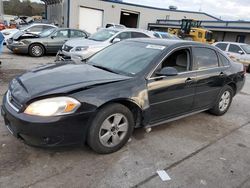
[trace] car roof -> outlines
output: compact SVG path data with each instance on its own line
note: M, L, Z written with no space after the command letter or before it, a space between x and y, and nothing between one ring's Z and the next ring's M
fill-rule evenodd
M222 41L220 42L216 42L216 44L219 43L226 43L238 45L248 45L246 43L242 43L234 42L226 41Z
M151 38L135 38L133 39L128 39L128 41L137 42L147 43L155 45L167 46L178 45L178 44L181 45L188 45L205 46L214 48L213 46L206 44L198 42L183 40L173 40L175 39L171 40L167 39Z
M110 27L108 28L103 28L101 29L108 30L112 30L120 32L123 31L131 31L138 32L149 33L153 33L153 31L146 30L142 29L132 28L120 28L114 27Z

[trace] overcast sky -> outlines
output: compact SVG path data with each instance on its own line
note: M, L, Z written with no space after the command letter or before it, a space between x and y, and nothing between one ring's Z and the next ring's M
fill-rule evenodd
M168 8L170 4L171 5L177 6L179 10L200 11L205 12L212 15L222 19L225 20L250 20L250 0L124 0L124 2L134 3L164 8Z
M177 6L179 10L200 11L205 12L212 15L222 19L223 20L241 20L250 21L250 0L124 0L122 1L126 2L151 6L159 7L164 8L168 8L170 4L171 5ZM38 2L40 1L38 0L32 0Z

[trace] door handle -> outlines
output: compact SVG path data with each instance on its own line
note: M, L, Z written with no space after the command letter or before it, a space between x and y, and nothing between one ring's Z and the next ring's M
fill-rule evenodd
M185 82L185 83L189 84L193 82L194 81L190 78L187 78Z

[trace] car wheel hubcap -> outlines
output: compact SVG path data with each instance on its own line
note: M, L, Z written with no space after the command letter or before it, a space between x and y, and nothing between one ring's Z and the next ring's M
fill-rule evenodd
M221 112L225 111L228 107L230 102L230 96L231 98L230 94L231 95L229 91L225 91L222 95L219 103L219 108Z
M32 49L32 53L36 56L38 56L42 55L42 48L39 46L34 46Z
M126 135L128 131L128 121L126 117L123 114L117 113L115 114L114 114L105 119L101 126L99 133L99 139L102 144L107 147L113 147L119 144L123 140Z

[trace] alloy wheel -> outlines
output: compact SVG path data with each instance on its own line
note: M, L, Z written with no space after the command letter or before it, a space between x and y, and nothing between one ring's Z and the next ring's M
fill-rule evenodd
M31 50L32 50L32 54L35 54L33 55L38 57L42 55L43 51L42 47L40 46L33 46Z
M221 112L225 111L228 107L230 103L231 93L229 91L225 91L222 95L219 103L219 109Z
M122 114L118 113L114 114L113 114L104 120L100 128L99 135L99 139L102 144L103 145L107 147L113 147L119 144L125 137L128 131L128 128L129 126L127 118Z

